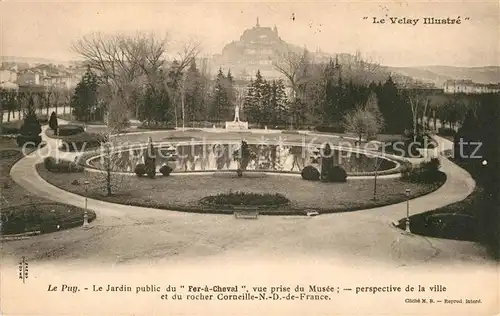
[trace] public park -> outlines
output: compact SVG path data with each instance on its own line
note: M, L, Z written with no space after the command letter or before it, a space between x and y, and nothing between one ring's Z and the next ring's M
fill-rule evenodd
M3 258L16 258L24 254L32 261L91 259L101 262L165 261L204 257L307 255L383 262L395 266L448 261L489 264L498 256L497 210L495 206L498 169L498 91L451 94L408 77L386 72L379 64L356 55L315 59L307 49L286 44L275 44L272 63L254 63L244 58L268 58L242 55L240 63L229 62L209 74L198 43L187 42L173 60L165 57L168 41L142 32L130 36L95 34L75 40L71 49L81 57L81 76L75 87L17 85L3 82L0 86L2 109L1 167L2 203L0 220ZM249 37L278 36L278 28L262 27L258 19L255 27L244 32L240 41L227 45L229 53L241 45L258 45ZM250 65L241 71L241 64Z

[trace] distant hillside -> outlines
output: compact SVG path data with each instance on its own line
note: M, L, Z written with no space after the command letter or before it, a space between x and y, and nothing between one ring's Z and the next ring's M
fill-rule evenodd
M447 80L460 80L462 79L484 84L495 83L500 83L500 66L470 67L437 66L423 66L421 67L386 67L387 71L398 73L402 75L411 77L422 81L437 84L435 85L440 86Z
M18 63L26 63L32 66L32 65L41 64L63 64L65 65L69 63L69 61L63 60L59 60L43 58L30 57L8 56L0 56L0 62L3 63L11 63L9 62Z

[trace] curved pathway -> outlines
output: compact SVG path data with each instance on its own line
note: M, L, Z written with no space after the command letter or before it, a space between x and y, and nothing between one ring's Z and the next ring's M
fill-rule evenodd
M319 258L326 262L368 263L395 266L419 265L434 263L482 264L491 265L483 248L475 243L437 239L405 234L392 226L391 222L406 216L406 202L363 211L324 215L313 217L262 216L256 221L236 220L231 216L224 215L184 213L121 205L90 199L87 206L96 212L97 220L91 224L92 230L74 229L40 236L30 239L4 243L2 251L7 258L15 258L21 254L26 255L32 260L53 260L88 261L103 263L114 263L150 261L174 261L225 260L265 258ZM475 183L467 172L443 157L442 168L448 178L445 184L435 192L411 201L411 214L427 211L462 200L472 192ZM33 167L49 154L52 143L44 148L20 160L11 170L11 177L18 183L32 192L56 201L78 206L84 206L84 198L60 189L45 182ZM450 145L447 140L436 137L442 148ZM66 154L69 159L75 154ZM50 143L56 140L46 139Z

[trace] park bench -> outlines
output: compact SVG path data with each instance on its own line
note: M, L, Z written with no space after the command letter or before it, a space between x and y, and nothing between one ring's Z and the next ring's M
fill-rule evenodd
M234 211L234 215L236 219L257 219L259 215L259 210L257 209L235 209Z

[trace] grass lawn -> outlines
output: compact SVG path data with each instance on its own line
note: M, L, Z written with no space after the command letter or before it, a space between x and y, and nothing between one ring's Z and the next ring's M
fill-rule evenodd
M200 175L178 175L167 177L158 176L154 179L132 176L114 176L120 184L112 197L105 196L102 181L97 181L95 177L103 177L93 172L88 172L77 174L68 174L52 173L46 170L42 163L36 167L40 175L48 182L63 189L83 196L85 189L83 185L73 185L72 182L77 179L80 184L87 179L90 183L88 190L89 197L115 203L164 209L199 212L231 213L231 210L217 209L199 204L200 200L206 196L235 191L258 193L282 194L291 201L290 206L276 209L262 210L262 214L304 214L305 210L314 209L321 213L350 211L397 203L406 200L404 188L410 188L412 198L430 193L440 187L445 180L443 175L443 182L429 185L411 183L407 183L397 179L379 179L377 187L377 201L372 201L373 193L373 180L352 180L345 183L326 183L306 181L298 177L268 175L261 173L245 173L242 178L238 178L236 173L224 173Z
M2 232L4 235L13 234L19 234L27 232L38 231L45 233L83 225L83 209L72 206L54 202L32 194L14 182L10 176L10 170L17 161L22 158L22 154L17 147L14 139L0 138L0 173L1 202L2 210ZM89 211L89 220L93 220L96 216L94 212Z

